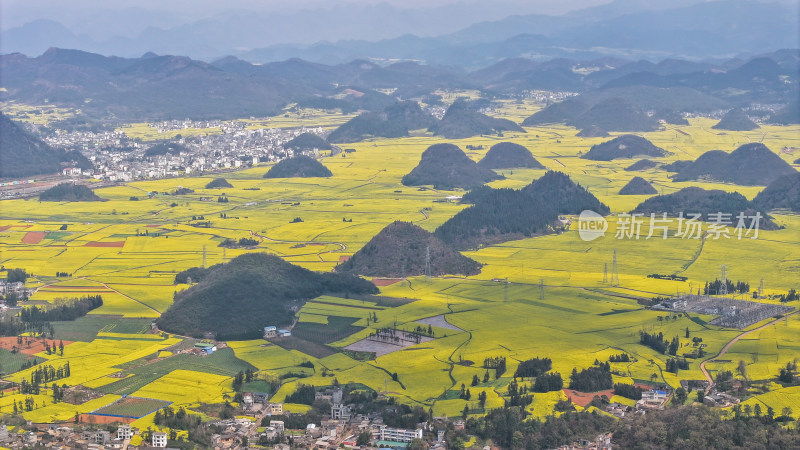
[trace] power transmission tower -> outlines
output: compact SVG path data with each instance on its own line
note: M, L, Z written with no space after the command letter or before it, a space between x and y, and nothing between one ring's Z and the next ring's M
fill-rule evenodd
M226 248L223 247L223 263L225 263L226 259Z
M544 280L542 279L540 279L539 289L540 293L540 300L544 300L545 299L544 288Z
M425 277L429 279L431 276L431 272L430 251L430 247L426 245L426 251L425 272Z
M508 302L508 279L506 276L504 286L504 302Z
M608 282L608 264L606 263L604 263L604 269L603 280L603 284L607 284Z
M206 268L206 247L204 244L203 248L202 261L202 268Z
M728 294L727 285L726 269L726 265L722 265L721 268L721 283L720 292L723 297L727 295Z
M764 280L765 279L761 278L758 290L758 298L759 300L763 298L764 292Z
M619 280L617 260L617 253L616 249L614 249L613 254L612 268L611 279L611 285L614 286L619 286Z

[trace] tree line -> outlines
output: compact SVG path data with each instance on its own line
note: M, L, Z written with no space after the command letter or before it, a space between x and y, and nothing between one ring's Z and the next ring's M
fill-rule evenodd
M86 297L61 300L57 300L55 304L49 307L44 307L32 306L27 308L23 308L20 314L20 318L23 322L36 323L58 321L72 321L84 316L90 311L98 308L103 305L102 295L95 295Z
M607 362L584 369L579 372L574 367L570 377L569 389L585 392L592 392L610 389L613 387L613 379L610 370L610 364Z

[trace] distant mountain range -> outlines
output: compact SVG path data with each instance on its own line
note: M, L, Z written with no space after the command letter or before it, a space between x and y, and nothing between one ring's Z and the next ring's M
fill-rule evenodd
M457 8L453 6L425 10L401 9L385 4L340 6L327 10L310 10L291 15L238 12L170 27L149 27L134 37L119 36L99 42L56 21L41 19L0 33L4 53L21 52L33 57L53 46L66 47L130 57L150 52L187 55L209 61L227 55L235 55L253 62L279 61L294 57L321 63L338 64L361 58L380 60L413 59L433 64L454 65L471 68L487 66L504 58L522 57L545 59L566 57L584 60L610 56L654 60L675 57L700 59L762 53L776 49L797 47L798 25L795 12L787 4L742 0L699 2L653 2L618 0L610 3L557 16L525 14L500 18L501 8L492 8L492 4ZM486 22L472 23L479 7ZM459 20L468 26L455 32Z
M443 89L478 89L488 97L518 97L530 89L581 92L579 96L554 104L525 120L524 125L559 122L611 131L628 129L618 125L631 120L604 114L605 106L618 101L630 106L631 115L645 128L655 127L655 122L640 111L707 112L739 106L746 108L754 104L784 104L800 96L798 77L799 50L782 50L745 60L733 59L711 64L672 60L654 63L607 58L590 61L563 59L540 62L524 59L508 59L476 71L402 61L384 67L362 59L332 66L295 59L258 65L230 56L208 63L181 56L147 54L139 58L108 57L83 51L52 48L34 59L18 53L0 56L1 87L0 99L34 105L47 103L79 109L89 118L114 118L118 120L223 119L279 114L288 104L349 112L368 111L379 114L365 116L351 124L352 130L331 136L332 143L360 139L365 135L404 136L409 130L435 125L432 131L455 136L461 131L446 128L447 120L434 124L414 104L397 104L398 100L419 100L431 105L442 105L433 92ZM478 124L480 116L464 110L472 116L471 121L488 131L518 128L508 121ZM789 108L761 116L768 121L773 113L782 124L800 120ZM477 105L475 111L488 105Z

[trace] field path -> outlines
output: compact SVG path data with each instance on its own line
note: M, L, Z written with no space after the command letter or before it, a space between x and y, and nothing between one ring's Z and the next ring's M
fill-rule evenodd
M295 241L276 239L271 238L253 231L250 231L251 235L255 236L259 238L274 242L284 243L299 244L329 244L336 245L340 247L338 251L345 251L347 248L346 244L340 242L324 241ZM317 254L331 253L338 252L335 250L331 250L327 251L321 252Z
M746 331L735 337L722 348L718 354L701 362L700 369L709 383L706 393L713 387L713 380L705 367L706 363L713 361L724 355L736 342L754 332L759 331L767 327L775 324L788 317L798 313L799 311L795 311L784 316L773 320L752 330Z

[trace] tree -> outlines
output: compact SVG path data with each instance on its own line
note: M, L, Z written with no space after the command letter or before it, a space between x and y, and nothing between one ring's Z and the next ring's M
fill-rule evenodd
M688 326L687 326L685 330L685 338L687 338L687 340L690 336L690 332Z
M372 439L372 434L368 431L362 431L358 436L357 441L357 445L362 446L369 446Z
M702 390L698 390L697 393L697 402L701 403L705 402L704 401L705 392Z
M682 404L686 401L687 397L687 393L685 389L681 387L675 390L673 402L677 404Z
M465 406L462 412L462 418L465 419L466 419L469 413L469 405L465 405Z
M424 450L426 449L426 445L424 441L418 438L414 438L409 444L407 448L409 449L407 450Z
M737 371L742 378L746 380L747 378L746 369L746 364L744 360L739 360L737 368Z
M791 407L787 406L783 408L782 409L782 417L785 418L789 418L789 420L792 416L793 411Z
M474 374L472 379L471 386L476 386L481 383L480 382L480 381L477 375L478 374Z
M489 381L490 377L488 370L486 370L486 371L483 378L483 383L487 383Z

